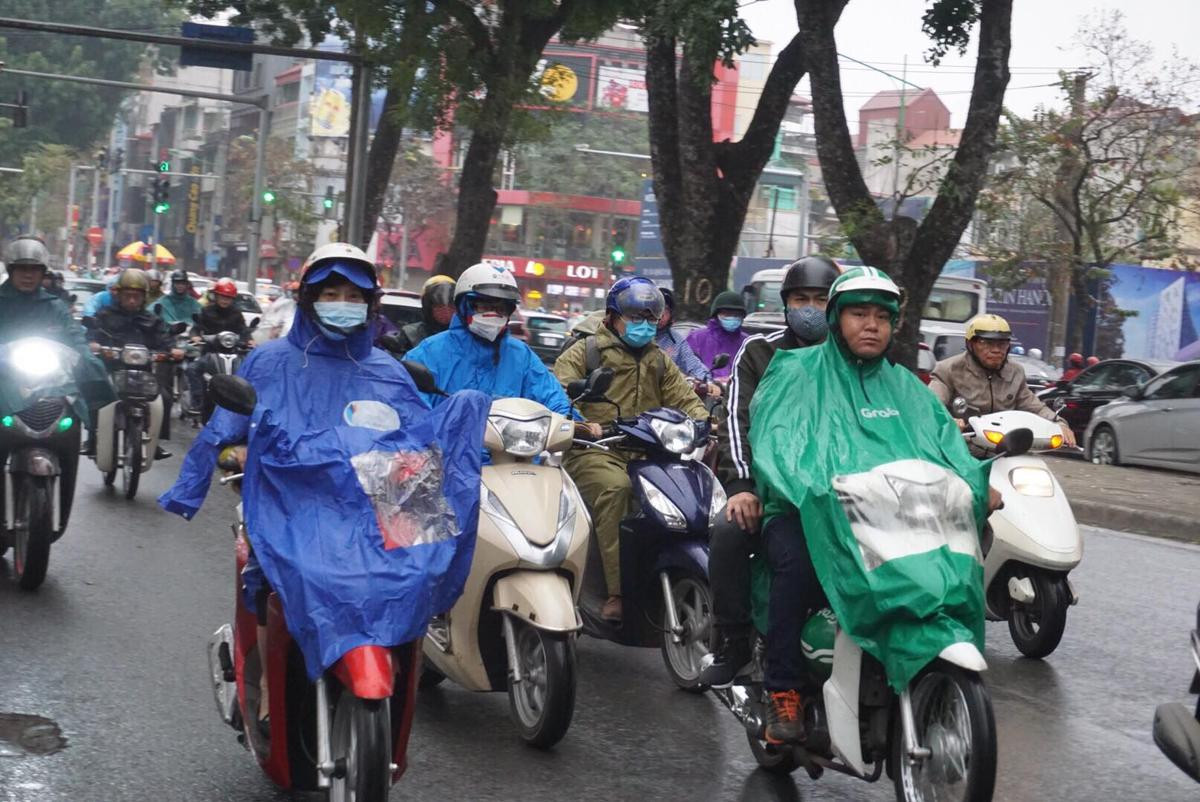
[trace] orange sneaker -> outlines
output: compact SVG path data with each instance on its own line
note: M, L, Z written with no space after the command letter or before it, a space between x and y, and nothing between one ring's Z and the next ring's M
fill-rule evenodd
M782 744L788 742L803 743L805 737L804 726L804 704L800 693L794 689L770 693L771 705L765 730L765 739L771 744Z

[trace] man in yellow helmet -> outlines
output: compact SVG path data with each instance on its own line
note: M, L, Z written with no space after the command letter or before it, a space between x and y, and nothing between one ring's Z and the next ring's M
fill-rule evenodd
M1011 327L1003 317L993 314L980 314L968 321L966 332L966 351L939 362L933 372L929 387L947 407L957 397L963 397L969 406L981 414L1013 409L1027 411L1060 424L1066 446L1076 446L1073 430L1029 390L1022 366L1007 360L1012 337ZM962 428L966 424L960 420L959 424Z

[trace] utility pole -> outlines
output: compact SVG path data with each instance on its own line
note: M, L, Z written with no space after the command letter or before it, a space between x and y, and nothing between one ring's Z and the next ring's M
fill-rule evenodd
M772 185L773 196L770 223L769 224L768 242L765 254L765 258L770 258L774 257L774 247L773 240L779 195L779 185Z
M92 199L89 217L89 225L92 227L100 227L99 212L100 184L103 171L98 164L93 174ZM95 255L94 250L89 244L87 250L87 265L89 269L94 268L95 264Z
M907 82L906 76L907 72L907 54L903 60L903 69L901 81L896 136L894 147L893 186L893 195L896 200L896 207L893 211L893 218L899 213L899 188L901 157L901 152L905 139L906 86Z
M1073 188L1078 180L1082 166L1078 160L1080 131L1086 110L1086 89L1090 74L1081 71L1074 74L1067 89L1070 113L1067 130L1063 132L1070 145L1060 151L1061 159L1056 173L1055 204L1060 212L1054 218L1061 252L1050 274L1051 315L1049 337L1051 364L1062 364L1065 357L1068 338L1068 324L1076 254L1075 243L1079 233L1071 228L1078 225ZM1063 220L1064 216L1071 219L1070 225Z
M68 196L66 205L65 224L64 228L62 269L66 270L70 262L72 233L73 214L72 214L75 201L76 181L76 171L77 165L71 164L69 168Z

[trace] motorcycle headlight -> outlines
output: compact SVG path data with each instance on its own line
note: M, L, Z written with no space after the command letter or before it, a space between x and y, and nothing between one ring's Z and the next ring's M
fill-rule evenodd
M655 511L661 515L668 529L683 531L687 530L687 522L681 510L657 487L643 477L638 477L648 502Z
M517 457L532 457L544 451L548 440L550 421L549 415L527 420L518 420L496 416L489 419L491 424L498 431L505 452Z
M141 345L127 345L122 348L121 357L123 364L134 366L140 366L147 365L150 361L150 353L148 347Z
M237 334L233 332L221 332L218 336L217 341L219 346L224 349L230 350L236 347L239 342L239 338Z
M15 370L30 378L43 378L50 375L59 370L60 364L58 353L47 343L36 340L26 340L16 345L13 349L11 356L11 363Z
M711 501L708 521L710 529L716 524L717 518L721 511L726 506L727 500L727 495L720 483L714 478L712 484Z
M1012 469L1009 476L1010 481L1016 491L1024 495L1039 497L1052 497L1054 493L1054 484L1049 471L1045 468L1030 466L1023 466Z
M690 420L685 420L677 423L673 423L653 417L650 421L650 427L666 451L677 454L685 454L694 448L696 436L694 423Z

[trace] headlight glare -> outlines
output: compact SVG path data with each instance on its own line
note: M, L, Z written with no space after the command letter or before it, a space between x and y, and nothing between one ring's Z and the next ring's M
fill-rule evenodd
M650 422L650 426L665 450L671 453L682 454L689 452L694 448L696 436L694 424L690 419L676 423L654 418Z
M1053 480L1048 470L1044 468L1031 466L1022 466L1013 469L1009 476L1011 484L1017 492L1027 496L1042 497L1051 497L1055 494Z
M11 362L15 369L26 376L40 378L50 375L59 369L59 358L54 349L44 342L36 340L28 340L16 346L12 351Z
M229 350L234 348L238 345L239 339L238 334L231 332L221 332L218 336L218 343L221 348Z
M638 478L643 489L647 501L654 510L661 515L667 527L672 530L687 531L687 522L681 510L657 487L643 477Z
M489 419L500 435L505 452L517 457L532 457L544 451L548 440L550 419L548 415L528 420L518 420L496 416Z

